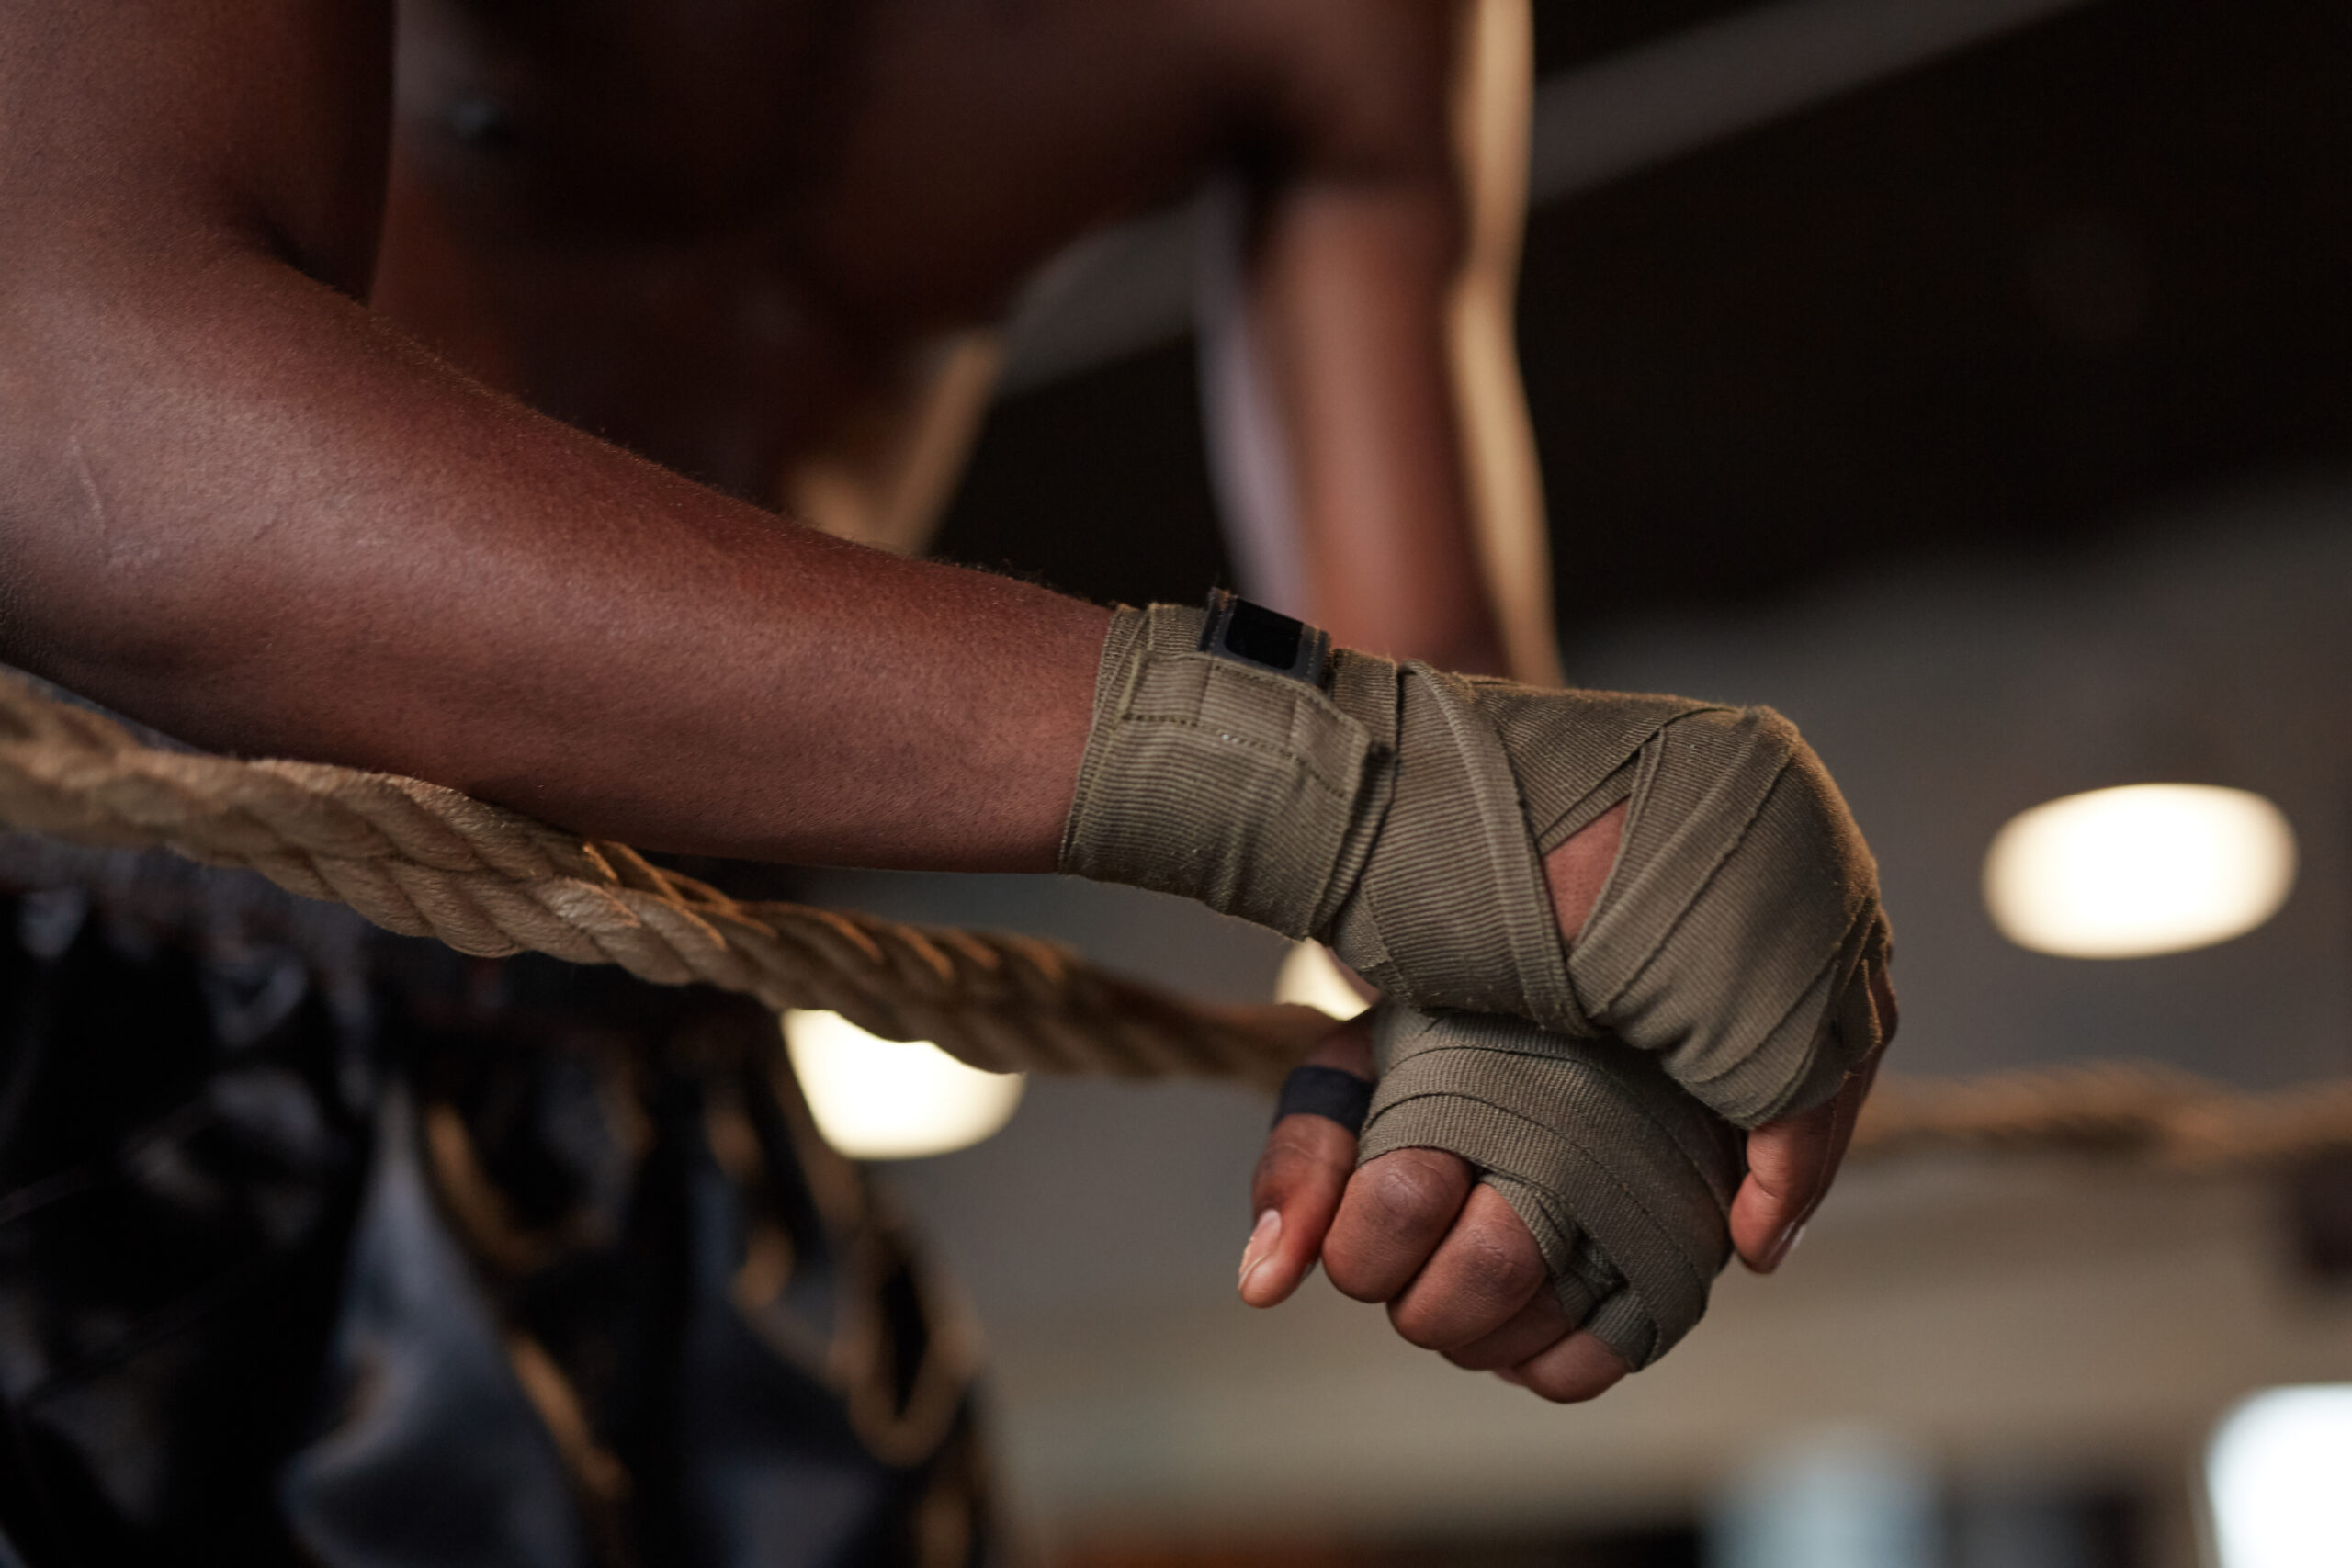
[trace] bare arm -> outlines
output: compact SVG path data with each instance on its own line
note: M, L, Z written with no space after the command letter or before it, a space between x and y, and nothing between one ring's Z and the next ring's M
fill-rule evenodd
M808 861L977 869L1049 868L1086 730L1103 613L1027 586L852 547L718 496L486 391L405 341L361 306L382 194L390 9L330 0L215 0L171 6L14 8L0 19L0 655L201 744L404 771L508 802L585 831L667 847Z
M1227 457L1228 494L1256 513L1254 530L1295 529L1304 569L1298 610L1349 644L1549 683L1557 681L1540 492L1511 334L1510 305L1523 201L1528 25L1525 0L1471 0L1453 7L1419 1L1387 7L1389 24L1320 34L1297 58L1314 61L1288 107L1301 148L1236 243L1247 246L1240 302L1211 318L1210 383L1223 401L1210 412ZM1240 427L1250 422L1279 427L1279 452Z

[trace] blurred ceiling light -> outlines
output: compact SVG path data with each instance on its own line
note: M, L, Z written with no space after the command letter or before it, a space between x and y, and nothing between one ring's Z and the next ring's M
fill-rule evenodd
M1297 943L1283 964L1276 980L1275 1001L1308 1005L1341 1020L1352 1018L1365 1010L1369 1004L1328 950L1318 942L1308 941Z
M847 1156L863 1159L912 1158L953 1152L987 1139L1007 1123L1022 1096L1024 1080L1019 1074L990 1074L967 1066L930 1043L891 1042L875 1036L831 1011L796 1010L784 1013L782 1026L790 1058L819 1130L830 1145Z
M2220 1568L2340 1568L2352 1562L2352 1491L2345 1483L2352 1472L2352 1384L2279 1388L2258 1393L2237 1406L2217 1427L2208 1450L2205 1473Z
M2071 957L2112 958L2173 953L2217 943L2253 931L2275 914L2291 889L2297 865L2294 835L2283 814L2266 798L2245 791L2201 785L2143 784L2070 795L2035 807L2010 820L1994 839L1984 867L1984 897L1993 919L2007 938L2028 949Z

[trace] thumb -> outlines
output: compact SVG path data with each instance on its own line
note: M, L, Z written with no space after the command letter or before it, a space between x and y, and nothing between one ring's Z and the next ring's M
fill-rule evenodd
M1312 1271L1355 1163L1358 1141L1352 1132L1322 1114L1284 1115L1271 1128L1252 1181L1253 1226L1240 1263L1239 1291L1245 1303L1268 1308L1285 1300ZM1308 1057L1306 1065L1335 1068L1369 1081L1373 1077L1368 1020L1361 1019L1339 1025Z

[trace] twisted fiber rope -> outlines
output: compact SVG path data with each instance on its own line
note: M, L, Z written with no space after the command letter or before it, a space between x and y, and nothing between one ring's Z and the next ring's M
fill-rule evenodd
M483 957L533 951L583 964L614 964L656 984L708 983L781 1009L831 1009L885 1039L924 1039L984 1069L1277 1081L1330 1021L1306 1008L1210 1009L1091 968L1060 945L1013 935L922 927L786 903L745 903L650 863L624 845L585 840L423 781L311 763L240 761L152 749L107 717L51 699L25 680L0 671L0 824L103 848L168 848L206 864L254 869L299 896L345 903L379 926ZM2352 1079L2271 1095L2237 1094L2189 1075L2133 1064L2098 1064L1962 1081L1883 1079L1860 1122L1855 1152L1883 1156L1937 1146L2063 1149L2141 1157L2195 1170L2280 1164L2352 1149Z
M2144 1064L2093 1063L1956 1080L1882 1078L1861 1117L1853 1147L1858 1156L1891 1156L1939 1147L2062 1151L2121 1157L2196 1172L2273 1168L2352 1152L2352 1079L2337 1079L2271 1093L2238 1092L2188 1073Z
M588 840L424 781L311 763L238 761L149 748L111 719L51 699L23 679L0 671L0 824L103 848L167 848L205 864L254 869L295 895L345 903L379 926L483 957L533 951L583 964L613 964L656 984L707 983L781 1009L830 1009L883 1038L930 1041L981 1069L1148 1077L1213 1076L1274 1083L1329 1021L1303 1008L1210 1009L1093 969L1059 945L1018 936L922 927L785 903L745 903L649 863L623 844Z

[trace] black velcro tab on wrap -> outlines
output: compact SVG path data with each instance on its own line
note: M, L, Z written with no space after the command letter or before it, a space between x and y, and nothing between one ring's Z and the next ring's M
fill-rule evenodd
M1199 646L1202 652L1321 687L1329 665L1329 639L1327 634L1302 622L1242 599L1224 589L1211 590Z

